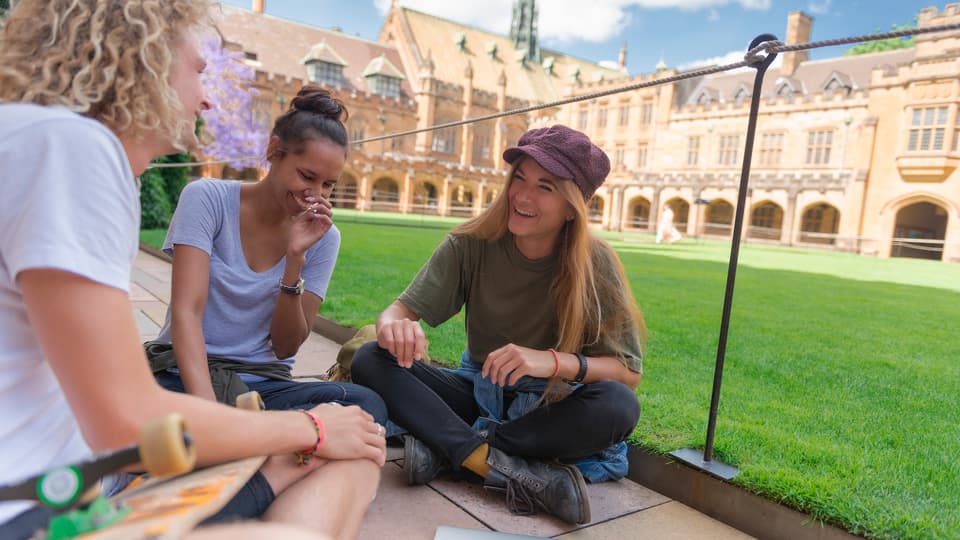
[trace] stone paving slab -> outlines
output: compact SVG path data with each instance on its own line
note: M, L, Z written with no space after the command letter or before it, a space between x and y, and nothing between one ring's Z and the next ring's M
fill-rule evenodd
M306 342L300 348L297 354L292 373L295 378L310 377L316 377L325 374L330 367L335 363L336 356L340 349L340 345L312 331Z
M520 516L511 514L505 504L502 494L487 491L477 483L441 478L428 484L433 488L459 506L466 509L475 517L497 531L544 537L551 537L571 531L581 527L564 522L542 513L534 516ZM670 501L667 497L628 480L622 480L618 482L607 482L587 485L590 498L592 523L599 523Z
M363 522L358 540L381 540L392 539L415 540L433 540L437 528L442 525L446 525L463 528L489 531L486 526L428 486L407 486L400 467L393 463L387 463L383 469L377 497L369 508Z
M165 278L156 276L155 272L149 272L139 268L134 268L131 277L133 281L143 289L150 293L156 299L165 303L170 303L171 287L171 280L169 274Z
M129 295L130 300L135 302L140 301L155 301L157 298L136 282L130 282Z
M159 333L160 327L142 311L138 309L134 309L134 314L138 329L138 333L142 339L151 339Z
M135 310L139 310L157 325L162 328L165 318L168 304L157 300L151 301L131 301Z
M648 539L665 540L746 540L754 538L707 516L687 506L675 501L670 501L663 504L613 520L577 530L557 537L566 540Z

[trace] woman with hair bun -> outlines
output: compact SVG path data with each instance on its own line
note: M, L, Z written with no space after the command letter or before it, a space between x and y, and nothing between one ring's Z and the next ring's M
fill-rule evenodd
M182 193L162 248L173 257L172 297L164 325L156 341L146 344L146 352L157 381L165 388L227 403L249 389L259 391L268 410L309 408L321 403L359 405L383 425L387 415L384 401L368 388L348 383L294 381L290 375L295 355L308 337L333 272L341 238L333 222L329 198L343 170L349 139L343 122L348 114L343 103L318 86L306 85L291 102L288 111L276 120L265 155L271 166L264 180L254 182L203 179L190 183Z

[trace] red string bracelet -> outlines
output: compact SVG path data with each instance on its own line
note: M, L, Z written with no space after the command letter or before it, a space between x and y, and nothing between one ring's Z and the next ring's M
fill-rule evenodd
M560 360L558 352L554 348L549 348L548 351L552 353L555 363L555 367L554 371L550 377L551 378L557 377L559 373L560 369Z
M315 444L312 448L295 452L298 465L302 466L306 466L322 445L325 439L325 431L323 423L317 415L309 411L300 409L299 411L308 416L314 425L316 433L317 439Z

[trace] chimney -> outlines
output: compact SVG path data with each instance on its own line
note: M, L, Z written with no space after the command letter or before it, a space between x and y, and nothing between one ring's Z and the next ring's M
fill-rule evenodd
M264 14L264 6L265 0L253 0L252 7L252 12L259 14Z
M619 52L618 60L618 64L621 71L626 71L627 42L624 42Z
M813 19L809 16L800 11L796 11L789 13L786 34L786 44L791 45L810 41L811 31ZM792 76L800 64L808 60L808 51L804 51L788 52L783 54L783 61L781 71L781 75L786 76Z

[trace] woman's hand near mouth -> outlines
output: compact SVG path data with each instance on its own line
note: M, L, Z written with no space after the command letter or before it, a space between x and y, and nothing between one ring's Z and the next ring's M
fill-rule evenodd
M299 214L293 217L293 223L290 230L287 251L288 255L301 256L325 235L332 225L332 208L329 201L323 197L307 196L301 200L298 196L296 200L304 208Z

